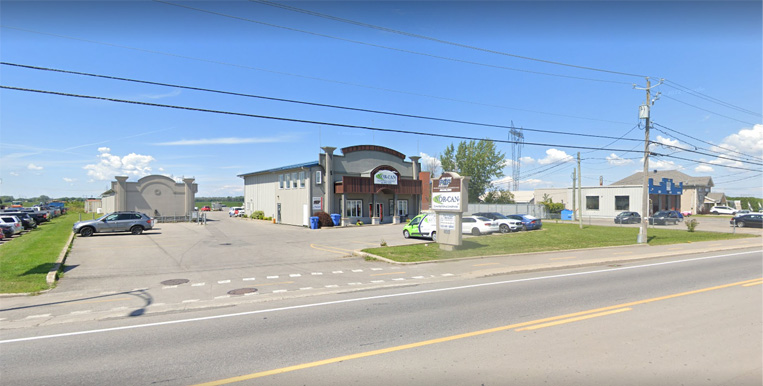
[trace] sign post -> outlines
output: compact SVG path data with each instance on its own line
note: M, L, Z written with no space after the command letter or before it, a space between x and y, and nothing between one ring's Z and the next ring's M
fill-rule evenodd
M462 234L461 229L462 215L468 204L468 183L469 177L463 177L454 172L444 172L439 179L434 181L432 188L432 208L437 216L437 241L441 249L451 251L462 245Z

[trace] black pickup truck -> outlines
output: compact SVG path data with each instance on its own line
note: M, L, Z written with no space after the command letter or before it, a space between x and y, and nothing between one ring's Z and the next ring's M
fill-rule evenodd
M10 209L5 209L2 213L4 214L13 215L16 213L22 213L27 215L33 219L37 225L43 222L50 221L50 215L48 211L38 211L27 209L12 208Z

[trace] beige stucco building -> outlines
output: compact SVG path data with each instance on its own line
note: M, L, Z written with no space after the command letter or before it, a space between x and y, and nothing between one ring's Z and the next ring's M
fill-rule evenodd
M153 217L178 216L190 216L194 209L195 195L198 191L198 187L193 178L185 178L181 184L168 177L159 175L150 175L140 179L136 182L128 182L126 176L117 176L111 184L111 189L102 196L102 210L104 214L116 211L139 211Z

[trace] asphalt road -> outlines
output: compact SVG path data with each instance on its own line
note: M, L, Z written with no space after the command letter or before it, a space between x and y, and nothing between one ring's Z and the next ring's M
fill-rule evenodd
M217 384L318 385L353 384L376 385L462 384L466 385L543 384L587 385L594 384L656 385L672 384L711 385L761 385L763 306L762 285L763 255L758 250L750 252L729 252L635 262L615 267L580 268L550 272L504 275L354 291L202 310L189 314L157 314L142 318L125 318L4 330L0 331L0 372L4 384L62 385L149 385L190 385L213 381Z

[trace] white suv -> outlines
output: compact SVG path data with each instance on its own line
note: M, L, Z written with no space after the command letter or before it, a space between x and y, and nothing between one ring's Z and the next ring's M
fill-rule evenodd
M727 206L714 206L711 210L710 212L717 215L720 214L734 215L737 211L734 209Z

